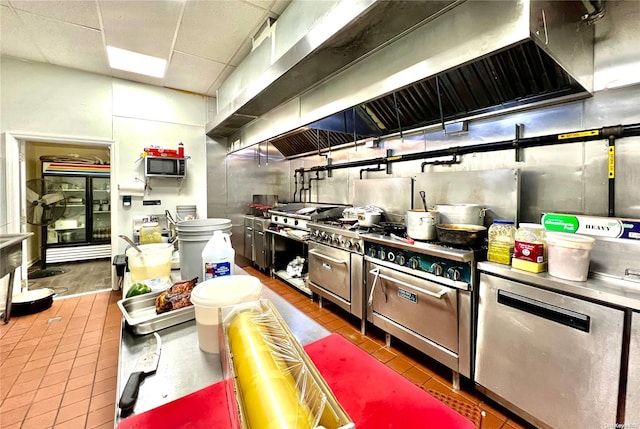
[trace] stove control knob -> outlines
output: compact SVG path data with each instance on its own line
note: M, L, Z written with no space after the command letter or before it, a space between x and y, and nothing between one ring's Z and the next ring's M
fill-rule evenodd
M386 254L384 250L380 250L378 255L380 260L385 260Z
M368 254L369 252L369 256L374 257L376 257L377 253L377 252L374 248L370 248Z
M360 251L361 247L361 244L357 242L356 241L355 246L356 251Z
M447 271L447 277L455 281L459 281L461 278L461 274L459 270L455 268L449 268Z
M347 240L345 244L345 245L348 249L352 249L354 245L353 241L351 240Z
M405 257L403 255L399 255L397 258L397 263L400 265L404 266L406 262Z
M294 225L298 225L298 220L294 220Z
M443 272L443 269L441 265L437 263L433 263L430 267L430 272L435 275L438 276L442 276Z
M410 268L415 269L419 269L420 267L420 261L419 257L411 257L409 261Z
M393 262L396 258L395 254L391 252L388 252L387 255L387 260L391 262Z

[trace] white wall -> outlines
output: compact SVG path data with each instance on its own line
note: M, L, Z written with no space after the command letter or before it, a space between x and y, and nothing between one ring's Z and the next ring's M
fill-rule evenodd
M141 197L134 197L132 206L124 210L118 195L112 219L112 237L132 233L132 215L152 213L163 213L166 208L175 213L176 204L197 204L199 216L206 217L207 203L205 123L207 118L207 101L206 97L45 64L2 57L0 61L0 132L49 136L58 140L106 139L114 141L112 156L113 190L117 189L117 183L143 177L143 165L135 162L145 146L152 144L174 149L182 141L185 146L185 154L191 157L187 164L187 176L180 190L176 179L156 179L151 182L152 189L144 199L161 199L162 206L143 206ZM126 243L113 238L113 254L123 253ZM6 219L6 204L0 206L0 220ZM5 162L18 162L0 158L0 171L5 171ZM16 193L8 189L7 194ZM15 194L8 197L16 198Z

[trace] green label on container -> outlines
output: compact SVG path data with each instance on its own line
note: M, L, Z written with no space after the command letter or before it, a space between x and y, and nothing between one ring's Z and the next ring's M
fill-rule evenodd
M613 218L586 216L579 216L551 213L547 213L542 218L542 223L546 230L570 233L584 234L594 236L614 238L635 238L633 234L636 227L636 222L626 220L624 224L621 220Z
M571 215L556 214L550 213L544 215L542 219L542 223L546 230L570 233L577 233L579 226L578 217Z

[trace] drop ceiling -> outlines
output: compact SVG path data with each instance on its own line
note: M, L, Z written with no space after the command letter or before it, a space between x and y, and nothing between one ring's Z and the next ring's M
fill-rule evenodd
M288 5L291 0L144 0L140 1L94 0L0 0L1 10L0 38L2 55L51 64L158 86L171 88L215 97L218 87L251 51L254 38L269 18L276 19ZM168 64L164 78L156 78L110 69L107 58L106 45L112 46L166 59Z

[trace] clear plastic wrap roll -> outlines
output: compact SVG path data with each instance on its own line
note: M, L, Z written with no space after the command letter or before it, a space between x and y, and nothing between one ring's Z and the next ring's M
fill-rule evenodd
M242 399L248 427L252 429L310 429L315 428L323 410L326 398L307 370L285 332L279 329L272 314L252 311L244 311L236 315L228 326L228 338L238 385Z

